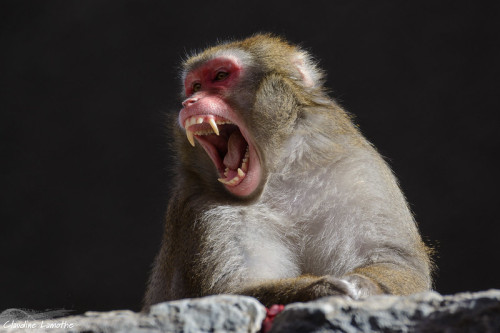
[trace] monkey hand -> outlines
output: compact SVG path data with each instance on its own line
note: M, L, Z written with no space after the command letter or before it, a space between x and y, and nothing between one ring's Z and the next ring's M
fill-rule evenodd
M358 299L360 295L360 291L356 284L350 281L352 277L342 278L338 278L328 275L320 277L315 281L305 288L304 287L303 293L308 296L312 299L316 299L321 297L330 296L340 296L349 297L353 299Z
M264 305L269 306L273 304L286 304L294 302L307 302L321 297L332 296L348 297L355 299L368 295L376 287L372 282L357 274L352 274L341 278L337 278L330 275L321 276L303 275L295 278L291 278L268 281L245 288L238 293L255 297L259 299Z

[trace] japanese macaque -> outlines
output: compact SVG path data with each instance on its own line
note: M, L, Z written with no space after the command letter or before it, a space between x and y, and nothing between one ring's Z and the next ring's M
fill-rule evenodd
M266 305L312 300L324 296L335 295L357 299L381 293L404 295L431 289L429 252L422 241L412 215L395 178L383 159L353 124L349 115L328 96L323 86L323 74L308 53L278 37L267 35L256 35L247 39L218 45L188 59L183 65L183 103L174 130L176 158L176 175L167 212L165 230L160 250L155 260L144 302L145 308L162 301L225 293L254 296Z

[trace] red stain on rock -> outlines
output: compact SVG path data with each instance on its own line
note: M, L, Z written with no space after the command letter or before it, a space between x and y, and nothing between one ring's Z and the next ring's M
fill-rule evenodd
M283 311L284 307L284 305L280 305L276 304L269 307L271 308L266 308L267 315L266 316L262 323L262 327L260 331L260 333L265 333L270 331L274 319L279 313Z

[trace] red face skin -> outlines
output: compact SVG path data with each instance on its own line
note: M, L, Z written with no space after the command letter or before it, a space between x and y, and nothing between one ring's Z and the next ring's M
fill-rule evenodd
M234 195L241 197L249 196L256 190L260 183L261 173L260 161L251 136L246 127L243 120L225 100L225 96L229 95L232 89L244 73L244 67L236 57L221 56L205 63L187 74L184 83L185 91L187 98L182 104L184 108L179 112L179 120L181 127L185 128L186 120L192 117L202 117L206 119L225 120L237 125L243 137L247 142L249 151L248 168L244 177L233 184L224 184L225 188ZM212 160L221 178L225 179L224 172L225 167L222 163L223 156L219 156L213 145L201 136L193 135L197 142L201 144ZM199 130L203 125L207 128L206 124L188 126L193 133ZM233 171L228 178L233 178Z

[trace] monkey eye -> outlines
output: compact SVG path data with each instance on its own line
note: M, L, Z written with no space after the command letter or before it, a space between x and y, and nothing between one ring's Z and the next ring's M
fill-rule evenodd
M229 74L227 72L219 71L218 73L217 71L216 77L215 75L214 81L220 81L225 79Z
M199 91L201 88L201 84L198 82L197 82L193 84L192 87L192 91L195 92Z

